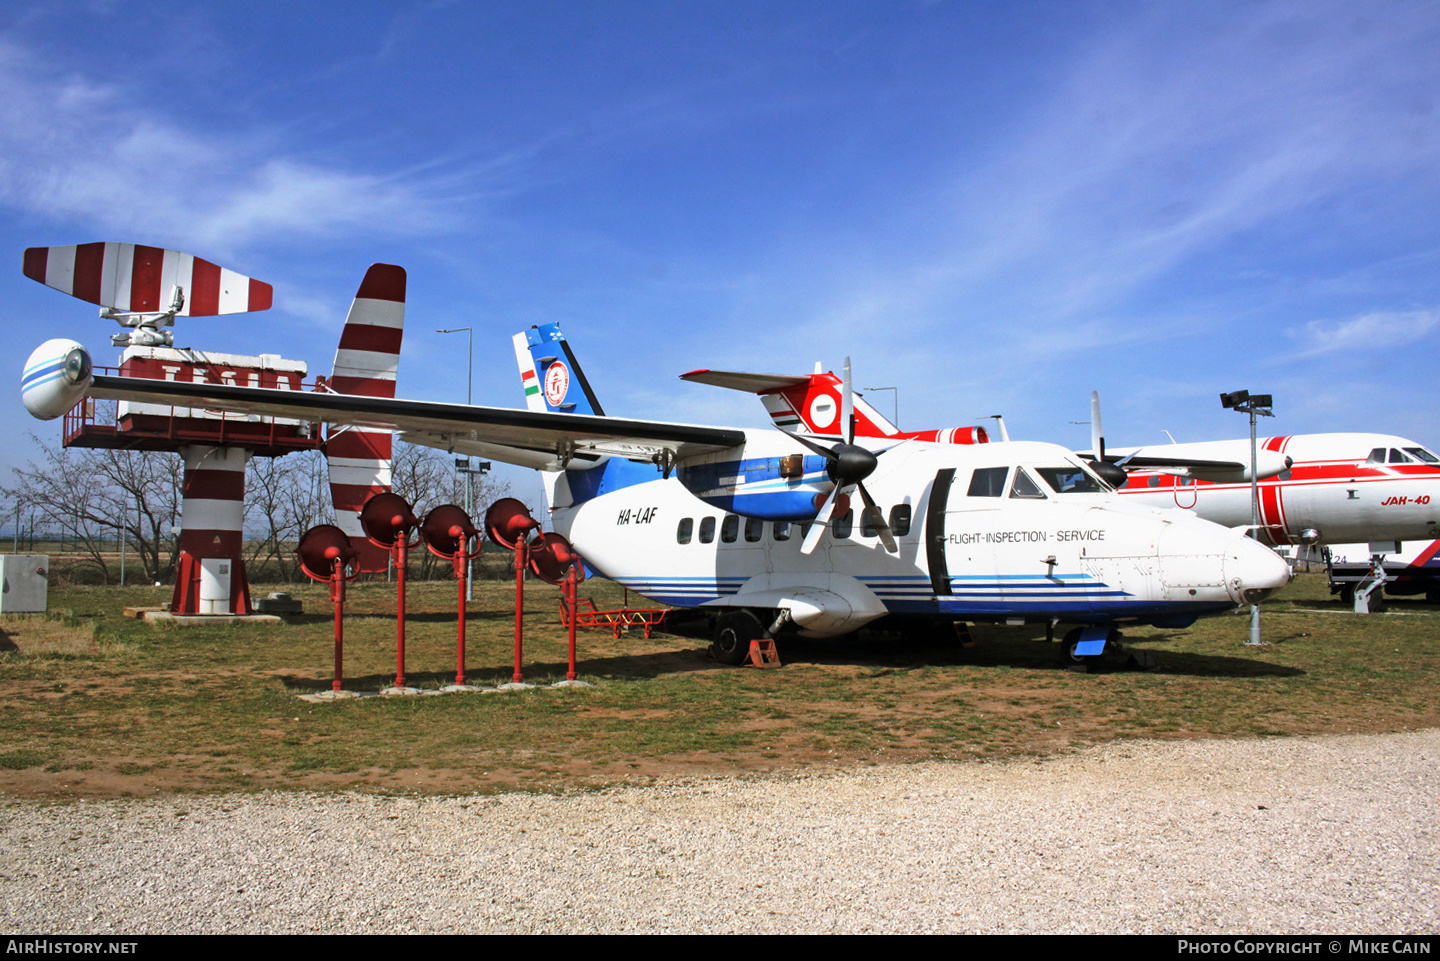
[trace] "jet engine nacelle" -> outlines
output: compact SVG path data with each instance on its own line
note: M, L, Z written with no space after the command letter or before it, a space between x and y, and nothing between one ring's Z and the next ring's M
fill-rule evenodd
M22 400L27 410L37 419L52 420L65 414L84 398L92 382L93 370L90 354L78 343L68 339L52 339L40 345L27 359L22 376Z

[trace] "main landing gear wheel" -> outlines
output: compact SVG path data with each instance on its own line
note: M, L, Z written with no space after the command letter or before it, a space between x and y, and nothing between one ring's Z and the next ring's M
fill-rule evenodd
M751 641L762 636L764 629L759 620L749 610L737 610L725 614L719 619L712 644L712 651L717 661L723 664L734 666L742 665L749 655Z

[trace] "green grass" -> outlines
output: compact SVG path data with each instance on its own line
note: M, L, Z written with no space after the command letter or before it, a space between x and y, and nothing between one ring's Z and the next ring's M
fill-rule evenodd
M595 688L307 704L296 695L330 689L332 631L329 601L321 588L297 587L308 614L285 626L239 625L163 630L120 616L124 607L163 602L166 591L76 587L51 593L76 641L44 653L16 652L0 654L0 788L13 793L83 795L277 788L395 791L556 790L658 775L796 769L808 766L1051 753L1106 740L1389 731L1436 725L1433 693L1440 678L1440 608L1397 600L1388 615L1354 616L1329 599L1322 578L1309 575L1264 606L1265 647L1248 648L1245 616L1212 618L1183 631L1142 628L1127 632L1126 644L1154 654L1154 670L1064 671L1042 628L973 627L976 647L882 635L827 641L783 640L781 670L725 669L707 658L702 639L672 635L611 637L608 631L581 631L578 672ZM394 588L378 583L351 588L345 626L345 687L375 690L394 681L395 666ZM410 585L406 677L411 685L434 690L454 680L455 591L452 583ZM508 681L513 669L513 585L482 581L468 619L467 680L478 685ZM555 613L556 591L528 585L524 673L527 682L552 682L565 677L565 638ZM619 588L602 581L583 588L601 607L621 605Z

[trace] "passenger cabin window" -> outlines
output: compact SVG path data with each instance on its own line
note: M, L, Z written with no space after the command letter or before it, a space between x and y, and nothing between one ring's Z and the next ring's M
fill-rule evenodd
M764 526L764 521L758 518L751 517L747 517L745 521L744 536L746 542L751 543L759 542L762 538Z
M1009 468L1005 467L978 469L974 471L967 495L973 497L999 497L1003 496L1004 487Z
M715 534L716 520L714 516L706 517L701 520L699 535L700 542L706 544L713 542Z
M738 515L730 514L725 516L721 528L721 540L725 543L732 543L736 541L738 537L740 519Z
M1100 493L1104 490L1093 477L1076 466L1048 467L1035 469L1043 481L1057 493Z
M833 537L837 539L844 539L849 538L853 530L854 520L854 510L847 510L844 514L833 518L831 524L831 532Z
M1010 498L1033 499L1045 499L1045 495L1041 490L1023 469L1017 469L1015 479L1012 485Z
M789 539L791 535L791 523L787 521L775 521L773 527L773 536L776 541L785 541Z
M802 477L804 473L803 460L803 454L793 454L779 459L779 476L784 479L794 479Z
M891 508L888 521L892 534L896 537L902 537L909 533L912 515L911 504L899 504Z
M687 544L691 542L694 524L693 519L688 517L680 520L677 529L677 543L682 544Z
M1157 488L1160 483L1160 476L1157 474L1152 474L1148 480L1148 486L1152 488Z

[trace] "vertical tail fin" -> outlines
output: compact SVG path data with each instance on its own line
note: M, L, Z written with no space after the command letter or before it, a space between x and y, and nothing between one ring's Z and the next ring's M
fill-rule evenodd
M407 277L403 267L376 263L368 269L350 309L337 351L329 384L335 392L393 399L403 332ZM369 542L360 527L359 512L371 495L391 490L392 433L384 430L350 427L333 432L327 439L326 451L336 522L360 553L361 570L372 573L387 570L387 552Z
M513 337L515 352L527 403L531 410L582 414L605 415L558 324L552 323L531 328Z
M530 411L606 415L558 324L552 323L531 328L514 336L513 341L522 387ZM561 472L544 472L546 498L551 511L579 504L603 493L656 479L656 467L616 458L609 458L581 466Z
M817 371L800 384L776 388L759 393L760 398L775 425L783 430L823 435L844 436L845 430L841 422L842 381L834 373ZM867 437L891 437L899 430L857 394L853 396L856 435Z

